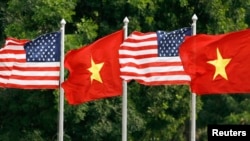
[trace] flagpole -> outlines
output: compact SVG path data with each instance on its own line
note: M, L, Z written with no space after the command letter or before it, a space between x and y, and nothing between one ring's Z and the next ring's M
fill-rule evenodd
M123 82L123 89L122 104L122 141L127 141L127 83L124 79ZM127 17L125 17L123 21L124 23L123 29L124 31L124 41L127 37L128 33L128 25L129 21Z
M64 80L64 42L65 26L66 22L63 18L61 21L61 44L60 65L60 88L59 86L60 92L59 109L59 135L58 139L59 141L63 141L63 137L64 131L63 132L64 126L63 128L64 118L64 91L62 87L61 88L61 84Z
M189 141L195 141L196 135L196 94L194 93L192 93L191 102L191 140ZM195 13L192 17L193 22L192 25L192 35L196 35L196 23L198 19L198 18Z

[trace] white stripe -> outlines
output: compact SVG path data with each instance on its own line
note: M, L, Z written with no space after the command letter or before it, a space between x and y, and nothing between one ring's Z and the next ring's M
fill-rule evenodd
M24 50L24 46L23 48L24 45L8 45L3 48L1 49L6 50Z
M151 49L143 50L133 51L121 49L119 51L120 56L121 55L126 55L135 56L149 54L157 54L157 49Z
M59 80L22 80L14 79L10 79L8 82L8 84L12 84L25 85L58 85Z
M0 67L10 67L14 66L26 68L29 67L38 67L36 68L42 67L40 68L47 67L60 67L60 62L30 62L24 63L8 62L0 62Z
M12 58L15 59L24 59L27 57L23 54L19 54L9 53L7 54L0 54L0 59ZM1 63L1 62L0 61L0 63Z
M11 43L15 44L16 45L23 45L25 43L17 41L14 39L8 39L5 41L5 45L7 45ZM28 40L27 39L27 41L28 41Z
M9 71L0 71L0 75L6 76L10 76L11 72L11 70Z
M29 67L38 67L36 68L42 67L40 68L47 67L60 67L60 62L28 62L24 63L15 63L14 66L26 68Z
M133 79L137 80L141 80L145 82L149 82L160 81L168 81L183 80L189 80L187 81L191 80L189 76L187 75L178 75L162 76L154 76L150 77L136 76L130 76L122 75L121 77L125 80L131 80Z
M165 62L179 62L181 61L179 56L177 57L154 57L142 59L126 58L120 58L119 60L120 64L134 63L138 65L149 63Z
M120 45L122 46L126 46L134 48L138 48L146 46L157 46L158 45L157 40L153 40L155 41L147 41L135 43L133 42L122 42L124 43Z
M15 62L1 62L0 65L0 67L12 67L14 63Z
M59 76L60 72L59 74L59 71L25 71L13 70L12 72L11 70L11 75L24 76Z
M16 70L13 70L9 71L0 71L0 75L7 76L13 75L22 76L59 76L60 72L59 74L59 71L22 71Z
M133 67L124 67L120 69L122 73L123 72L130 72L138 74L146 74L151 73L166 72L173 72L180 71L184 71L183 66L166 66L162 67L162 66L160 67L154 67L142 68L138 68L140 69Z
M5 83L6 84L8 80L9 79L1 78L0 76L0 83Z

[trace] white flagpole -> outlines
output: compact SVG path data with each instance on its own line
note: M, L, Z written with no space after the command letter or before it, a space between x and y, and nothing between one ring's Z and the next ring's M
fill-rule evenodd
M122 141L127 141L127 83L124 79L123 82L123 89L122 104ZM123 29L124 31L124 41L127 37L128 33L128 25L129 21L127 17L125 17L123 21L124 23Z
M60 98L59 103L60 101L59 106L59 134L58 139L59 141L63 141L64 131L63 132L64 126L63 127L64 120L64 91L62 87L61 88L61 84L64 80L64 42L65 26L66 22L63 18L61 21L61 48L60 67Z
M196 135L196 94L194 93L192 93L191 102L191 140L189 141L195 141ZM193 22L192 25L192 35L196 35L196 23L198 19L198 18L195 13L192 17Z

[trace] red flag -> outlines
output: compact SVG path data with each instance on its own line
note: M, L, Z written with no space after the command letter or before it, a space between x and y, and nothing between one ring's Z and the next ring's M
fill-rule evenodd
M118 56L118 50L123 40L123 30L121 30L104 37L85 47L79 49L73 50L67 53L65 59L65 66L69 71L69 75L67 80L61 84L63 88L64 88L67 100L69 104L79 104L90 101L110 97L117 96L121 95L122 91L122 81L120 77L119 63Z
M178 84L189 84L190 78L184 71L178 52L179 45L181 44L183 40L186 35L191 35L191 27L182 28L174 31L168 32L162 31L143 33L135 31L127 38L121 46L119 50L119 58L121 66L121 77L125 80L129 81L131 80L135 80L142 84L147 85L155 85Z
M208 35L202 34L194 36L188 37L180 47L180 56L184 66L184 70L191 76L191 88L193 93L200 94L210 94L233 93L250 93L250 41L250 29L218 35Z
M12 88L27 89L55 89L59 87L59 82L60 60L60 44L61 32L53 32L55 33L50 33L42 35L32 41L26 40L25 39L21 40L13 38L7 38L5 45L0 51L0 87Z

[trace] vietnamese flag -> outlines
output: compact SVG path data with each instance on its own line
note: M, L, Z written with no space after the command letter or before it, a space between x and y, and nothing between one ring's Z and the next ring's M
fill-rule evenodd
M180 47L179 50L180 55L185 71L190 75L191 79L191 88L192 92L202 95L205 94L240 93L250 93L250 29L244 30L217 35L209 35L201 34L193 36L188 37Z
M120 96L122 92L122 81L120 77L120 69L118 55L118 50L120 45L123 41L123 30L119 30L98 40L91 44L86 46L79 49L69 51L66 55L64 65L65 63L65 68L69 70L69 75L67 79L61 84L65 92L66 98L69 104L75 105L94 100L110 97L116 96Z

